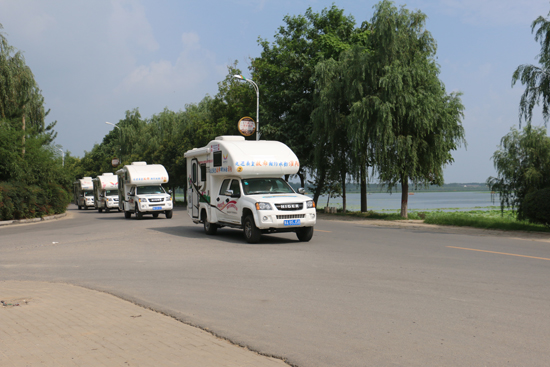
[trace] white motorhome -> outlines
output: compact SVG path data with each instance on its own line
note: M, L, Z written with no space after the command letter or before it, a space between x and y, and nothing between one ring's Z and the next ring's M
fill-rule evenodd
M137 219L141 219L144 214L151 214L155 218L159 217L159 213L164 213L167 219L172 218L173 205L170 191L166 192L162 184L168 183L169 177L165 167L159 164L151 164L149 165L145 162L134 162L130 165L127 165L117 171L118 181L119 209L124 211L125 218L130 218L133 212Z
M206 234L214 235L219 227L227 227L243 229L246 240L250 243L258 242L262 234L278 232L296 232L299 241L308 241L312 238L316 221L315 205L311 198L304 195L304 189L299 189L298 193L281 177L298 172L299 160L289 147L278 141L247 141L241 136L220 136L204 147L191 150L186 152L188 179L188 205L187 210L194 223L203 223Z
M105 173L93 179L94 204L95 208L101 213L104 209L107 213L112 209L120 210L118 203L118 176L114 175L113 173L109 172L110 173Z
M79 210L82 209L88 209L88 207L94 207L93 184L91 177L83 177L82 179L78 179L73 183L74 200Z

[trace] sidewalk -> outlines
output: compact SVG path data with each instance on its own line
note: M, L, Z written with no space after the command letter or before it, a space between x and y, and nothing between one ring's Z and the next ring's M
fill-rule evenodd
M202 330L182 323L172 318L138 306L108 294L66 284L18 281L0 281L0 331L0 366L177 366L218 367L222 366L289 367L283 361L263 356L218 338Z

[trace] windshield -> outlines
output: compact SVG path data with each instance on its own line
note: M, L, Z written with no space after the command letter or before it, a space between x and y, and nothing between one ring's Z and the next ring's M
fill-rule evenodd
M245 195L262 194L278 194L295 193L293 189L288 185L288 183L281 178L255 178L251 179L242 179L243 188Z
M105 196L113 196L118 195L118 191L116 190L106 190L105 192Z
M84 191L84 196L93 196L93 192L91 191Z
M138 187L137 188L137 195L150 194L161 194L165 193L164 188L163 190L162 186L140 186Z

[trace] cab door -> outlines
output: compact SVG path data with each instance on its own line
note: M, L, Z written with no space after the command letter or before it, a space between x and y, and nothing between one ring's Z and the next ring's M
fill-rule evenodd
M218 215L221 221L232 223L240 223L241 221L239 207L239 201L241 194L240 179L225 179L222 184L216 200L216 204L219 210Z

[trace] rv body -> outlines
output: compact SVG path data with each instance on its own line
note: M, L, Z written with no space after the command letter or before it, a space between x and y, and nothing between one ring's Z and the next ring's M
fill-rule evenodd
M316 222L316 214L315 205L311 198L304 195L303 188L297 194L282 176L298 173L299 167L299 160L289 147L279 141L247 141L241 136L220 136L204 147L191 150L186 152L188 180L188 212L194 223L203 223L206 234L215 234L218 227L229 227L243 229L246 240L251 243L259 242L261 234L280 232L296 232L300 241L309 241L313 234L313 229Z
M151 164L149 165L145 162L134 162L130 165L127 165L117 171L118 183L119 209L124 212L126 218L130 218L133 212L137 219L141 219L144 214L152 214L156 219L160 213L164 213L167 219L172 218L173 205L171 195L161 185L169 182L169 177L165 167L159 164Z
M118 200L118 176L113 174L109 172L110 173L105 173L93 179L94 204L95 208L101 213L104 209L108 213L111 209L115 209L119 210Z
M88 207L94 207L93 185L91 177L84 177L81 179L77 179L73 184L74 201L77 206L79 210L82 209L88 209Z

